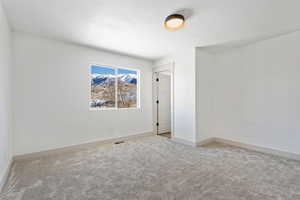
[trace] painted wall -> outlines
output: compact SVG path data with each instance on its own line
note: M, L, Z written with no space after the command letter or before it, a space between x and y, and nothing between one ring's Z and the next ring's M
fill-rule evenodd
M214 78L216 66L216 61L215 56L209 53L204 52L201 48L196 48L196 53L195 57L196 61L196 108L196 141L198 142L209 138L214 137L213 132L214 125L213 106L213 99L214 95L215 83L216 79Z
M300 32L296 32L291 34L270 39L242 47L215 54L216 64L211 72L210 65L204 65L205 69L200 69L213 80L214 86L208 95L213 97L212 104L206 100L202 106L207 106L211 107L213 116L209 122L213 124L211 131L214 136L263 147L300 154L300 91L299 87L300 61L299 57L300 47ZM201 90L200 93L207 94L207 90ZM199 135L206 133L200 129ZM204 56L199 55L199 59Z
M12 85L11 78L12 73L11 60L12 62L11 55L11 33L10 29L4 10L0 0L0 190L5 177L5 174L8 168L12 155L12 120L11 97L11 83Z
M14 33L14 37L13 41L15 61L15 125L14 152L16 155L40 151L88 142L120 137L149 132L153 132L152 121L152 63L149 61L115 54L37 37L21 33ZM96 63L138 69L141 71L141 109L110 110L104 111L89 111L89 63Z
M177 54L158 61L155 64L155 66L160 66L166 63L174 63L174 95L174 128L173 135L174 133L174 138L179 140L184 141L189 144L194 144L196 141L196 110L195 85L195 77L196 79L195 70L195 49L181 49L183 50L178 50Z

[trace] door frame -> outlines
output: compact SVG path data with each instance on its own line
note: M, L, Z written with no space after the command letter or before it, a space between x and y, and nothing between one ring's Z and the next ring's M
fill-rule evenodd
M169 63L158 65L153 68L153 129L156 136L158 133L158 128L156 125L156 124L158 121L158 109L156 101L157 101L156 96L157 98L157 88L158 90L157 84L156 77L157 79L157 74L161 72L166 72L166 71L170 72L171 80L171 95L171 117L171 137L172 139L175 135L174 120L174 66L174 62L169 62Z

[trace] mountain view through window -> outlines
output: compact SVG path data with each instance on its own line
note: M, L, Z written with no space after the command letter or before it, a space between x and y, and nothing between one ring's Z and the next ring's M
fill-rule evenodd
M104 66L98 66L92 65L90 70L91 70L90 76L91 76L91 91L90 107L93 108L138 108L138 71L129 69L117 68L108 67Z

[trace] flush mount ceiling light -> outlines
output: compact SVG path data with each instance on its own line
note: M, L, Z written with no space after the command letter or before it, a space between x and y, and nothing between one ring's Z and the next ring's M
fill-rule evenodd
M183 27L185 23L185 19L183 15L179 14L171 14L173 15L169 15L165 20L165 23L164 24L165 28L171 31L177 30Z

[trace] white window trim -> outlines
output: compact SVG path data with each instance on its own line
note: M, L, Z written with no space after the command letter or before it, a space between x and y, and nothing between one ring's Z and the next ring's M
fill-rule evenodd
M89 98L88 102L89 110L92 111L101 111L124 110L139 110L141 109L140 98L141 100L140 93L141 88L140 83L141 85L140 76L140 70L138 69L128 67L124 67L115 65L111 66L113 65L100 64L93 63L89 64L89 92ZM91 75L91 68L92 66L96 66L108 68L116 70L115 71L115 75L117 75L118 69L122 69L136 71L137 73L137 103L136 107L124 108L119 108L117 107L118 101L117 103L118 98L117 93L117 89L118 83L117 78L116 76L115 93L115 107L109 108L91 108L90 104L91 100L91 80L92 82Z

